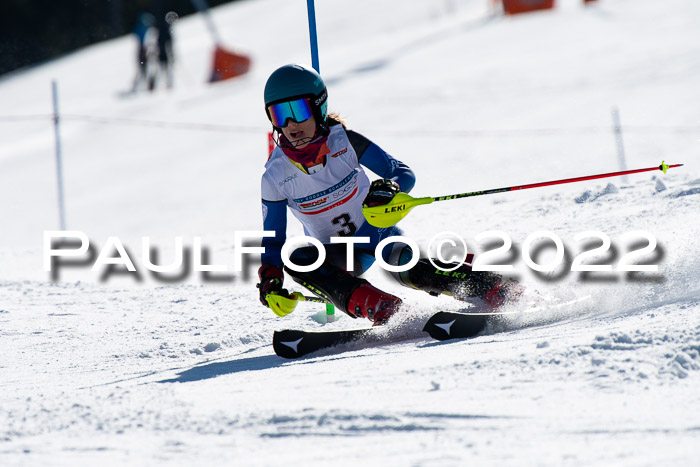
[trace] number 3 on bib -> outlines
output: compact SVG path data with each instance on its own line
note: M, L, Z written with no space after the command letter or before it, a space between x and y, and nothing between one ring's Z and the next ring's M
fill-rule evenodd
M338 236L352 236L357 230L356 226L350 219L350 215L346 213L337 217L332 220L332 224L337 225L343 229L338 232Z

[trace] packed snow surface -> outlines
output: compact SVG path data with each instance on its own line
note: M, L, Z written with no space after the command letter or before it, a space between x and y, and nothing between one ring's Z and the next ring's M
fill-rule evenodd
M207 85L214 44L201 17L184 18L175 25L175 88L128 94L135 71L135 40L127 36L0 78L0 465L422 465L697 465L700 454L700 194L699 150L700 3L690 0L641 0L559 1L554 10L504 18L489 1L316 1L321 71L328 84L330 109L417 172L416 196L439 196L620 170L611 112L618 109L628 169L684 162L683 168L438 203L414 209L399 226L425 249L433 236L449 230L479 253L502 245L498 230L514 242L509 252L491 257L493 264L512 263L519 280L549 300L577 302L548 311L509 315L474 339L439 343L420 331L423 322L436 310L469 311L477 306L400 287L377 266L366 278L403 298L407 308L384 330L385 342L356 343L291 362L275 356L270 345L274 329L331 330L369 325L346 317L322 325L317 304L304 304L283 320L258 303L255 259L234 272L236 232L260 230L259 181L267 154L267 123L261 93L270 71L289 62L310 63L305 2L250 0L215 9L212 13L226 47L251 55L254 66L247 76ZM44 271L44 232L59 229L51 80L58 84L67 230L83 232L90 240L93 261L106 245L116 258L114 236L123 244L137 272L102 265L93 272L91 260ZM157 254L156 265L176 260L181 236L190 267L154 276L146 267L144 236ZM525 249L527 238L561 238L565 255L558 269L540 274L525 263L524 253L543 265L555 258L552 240ZM599 248L607 237L612 245L583 263L613 266L609 272L571 272L578 253ZM196 272L190 263L200 241L204 264L225 266L228 271ZM656 272L623 272L619 263L658 265ZM289 236L301 235L300 225L290 221Z

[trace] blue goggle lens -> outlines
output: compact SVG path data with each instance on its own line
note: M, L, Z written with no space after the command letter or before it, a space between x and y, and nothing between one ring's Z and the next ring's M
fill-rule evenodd
M268 106L268 112L271 122L274 126L282 128L286 126L289 119L291 119L299 123L308 120L313 114L309 98L295 100L276 104Z

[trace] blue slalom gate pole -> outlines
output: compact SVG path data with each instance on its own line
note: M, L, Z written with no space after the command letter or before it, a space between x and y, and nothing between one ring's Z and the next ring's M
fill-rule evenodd
M320 75L320 68L318 54L317 32L316 27L315 13L314 0L307 0L307 6L309 27L310 41L312 62L312 66Z
M310 43L312 63L312 67L320 74L320 69L318 53L318 47L314 0L307 0L307 6L309 29ZM335 321L335 308L333 304L327 302L326 307L326 316L327 322L331 322Z

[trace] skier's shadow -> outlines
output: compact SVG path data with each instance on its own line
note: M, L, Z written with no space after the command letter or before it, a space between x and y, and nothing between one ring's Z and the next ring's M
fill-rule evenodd
M223 375L232 374L244 371L252 371L263 370L278 367L287 362L276 355L261 356L239 359L223 362L215 362L194 367L177 374L175 378L158 381L160 383L179 383L200 381L217 377Z

